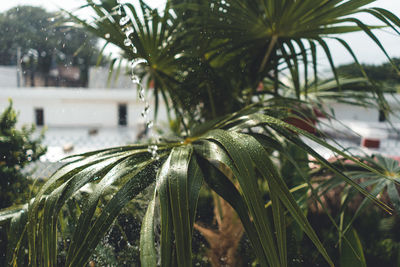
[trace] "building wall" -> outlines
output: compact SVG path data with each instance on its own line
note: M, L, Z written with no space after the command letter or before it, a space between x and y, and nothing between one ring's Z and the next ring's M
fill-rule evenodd
M341 103L326 102L326 107L333 110L335 117L339 120L351 120L365 122L379 122L379 111L376 109L368 108ZM389 117L390 121L394 123L400 123L400 96L396 95L386 94L385 97L387 101L393 112Z
M14 88L12 87L17 87L17 67L15 66L0 66L0 90L4 89L6 89L2 87L9 87ZM21 81L21 85L23 82L24 81Z
M109 73L110 69L107 67L97 66L99 67L89 67L89 75L88 88L105 88L109 87L116 88L132 88L133 85L129 75L124 74L127 70L122 66L119 75L117 75L117 71L115 69L111 74L111 78L109 81Z
M356 106L352 106L347 104L339 103L333 103L328 106L328 107L334 110L335 117L339 120L348 120L369 121L378 122L379 120L379 113L377 110L373 109Z
M118 127L118 104L127 104L128 127L136 126L144 123L144 119L140 115L144 107L143 103L137 99L137 94L136 90L128 89L76 89L54 88L3 88L0 92L0 110L3 110L8 104L7 99L12 98L14 107L19 113L18 125L35 123L35 108L42 108L44 111L44 124L49 127ZM160 106L159 121L166 120L166 116L164 107ZM148 101L152 104L152 100Z
M7 98L13 99L14 107L19 113L18 125L35 123L35 108L42 108L44 111L44 122L47 127L118 127L118 104L127 104L128 124L129 127L135 127L144 123L144 119L140 115L145 105L137 99L137 91L133 89L87 89L53 88L8 88L0 89L0 110L3 110L8 104ZM327 107L333 109L338 120L354 120L364 122L378 122L379 114L377 110L370 109L338 103L326 103ZM390 105L397 115L400 116L400 97L395 98L388 94L387 98ZM158 117L158 121L167 121L165 107L161 104ZM395 116L391 116L392 122L396 123L400 122L399 118ZM153 108L154 106L151 100L148 100ZM150 118L153 114L150 112ZM151 91L147 92L151 95Z

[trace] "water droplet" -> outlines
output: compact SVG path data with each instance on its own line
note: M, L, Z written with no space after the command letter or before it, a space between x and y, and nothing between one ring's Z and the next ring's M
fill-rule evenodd
M33 152L34 151L30 149L26 151L27 160L30 161L32 161Z
M156 145L152 145L148 146L148 149L147 149L150 154L151 154L152 158L153 159L157 160L159 159L158 150L158 146Z
M148 151L151 152L155 150L158 150L158 146L156 145L151 145L148 147Z
M152 128L154 124L152 120L150 120L146 122L146 126L149 130L150 129Z
M137 59L133 59L131 62L131 66L133 70L135 68L140 64L147 63L147 60L142 58L135 58Z
M107 33L103 36L107 39L111 38L110 37L110 33Z
M145 92L143 86L141 89L140 87L139 94L139 99L142 101L146 100L145 99Z
M150 108L150 107L147 102L146 105L144 109L142 110L141 115L144 119L146 118L149 112Z
M132 34L134 33L134 29L131 27L125 27L123 30L126 36L127 37L128 37Z
M117 9L117 13L120 17L122 14L122 5L119 5Z
M124 16L126 17L122 17L119 22L120 26L122 26L126 25L129 21L130 20L128 16Z
M140 81L139 77L135 74L134 75L133 74L131 78L132 82L133 83L139 85L140 85Z
M180 53L176 55L175 54L174 59L178 59L182 57L184 54L182 53Z
M148 102L147 103L146 101L144 110L147 114L150 108L150 106Z
M127 46L131 46L132 44L131 40L129 38L125 38L124 41L124 45Z
M171 41L172 40L172 36L169 36L166 41L167 41L167 43Z

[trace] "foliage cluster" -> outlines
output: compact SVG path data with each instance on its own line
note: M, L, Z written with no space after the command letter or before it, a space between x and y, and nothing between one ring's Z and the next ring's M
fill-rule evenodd
M37 160L46 152L46 148L41 143L43 139L43 134L37 137L33 136L35 130L35 126L23 126L21 130L16 129L17 113L12 107L12 101L0 116L0 208L5 208L10 206L13 204L24 204L28 200L29 188L28 186L30 182L26 177L27 175L22 173L22 169L28 164Z
M24 167L30 163L35 161L46 152L46 148L41 143L43 139L43 134L34 138L35 126L23 126L20 130L16 128L17 117L18 115L12 106L11 100L9 105L0 115L0 208L3 209L13 206L18 206L26 203L30 198L33 181L28 178L29 174L22 172ZM0 265L5 265L5 254L7 243L7 227L0 222L0 251L3 251L0 255Z
M48 76L50 69L58 66L56 65L71 66L80 66L83 70L89 66L96 64L96 59L98 55L97 38L89 34L85 30L65 26L66 19L57 13L52 12L48 12L43 8L31 6L18 6L0 14L0 27L4 33L0 37L0 65L16 65L18 60L17 50L20 49L22 64L25 71L34 71Z
M378 65L367 65L363 64L363 67L367 75L373 80L380 83L384 86L389 88L385 90L394 92L398 91L400 83L400 78L397 72L393 68L390 63L385 63ZM353 62L353 64L342 65L337 68L339 73L344 76L351 77L360 77L362 74L357 66ZM400 67L400 58L393 58L393 61L396 66Z

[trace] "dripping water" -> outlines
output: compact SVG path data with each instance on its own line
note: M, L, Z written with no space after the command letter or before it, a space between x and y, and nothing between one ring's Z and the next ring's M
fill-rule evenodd
M145 90L142 84L141 78L135 73L135 68L140 64L148 64L147 60L143 58L136 58L131 61L131 79L133 84L137 86L139 99L144 104L144 108L141 112L141 117L144 119L145 123L146 130L150 130L154 125L153 120L149 118L150 109L150 105L146 98L145 94ZM124 45L131 48L133 53L136 54L137 50L135 46L130 37L130 35L134 33L134 28L129 25L130 18L127 16L123 10L123 6L119 0L117 0L118 5L117 8L117 14L122 17L119 21L119 25L121 26L124 33L125 34ZM153 160L159 160L158 150L158 146L155 144L148 146L148 152L150 153ZM152 138L156 143L158 138L156 138L152 133Z

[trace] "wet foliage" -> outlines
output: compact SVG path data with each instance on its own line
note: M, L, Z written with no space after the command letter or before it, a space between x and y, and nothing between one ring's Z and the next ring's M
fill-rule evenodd
M389 111L381 90L367 76L363 77L364 94L359 94L360 80L342 81L338 75L327 39L334 39L346 49L364 74L351 47L339 36L351 32L361 32L370 37L383 52L387 53L372 31L375 27L367 25L357 18L358 13L369 13L396 31L400 25L400 19L387 10L365 7L374 1L350 0L325 1L321 0L287 1L264 0L248 1L167 1L163 10L153 9L141 0L137 5L110 0L95 2L88 0L84 7L94 11L97 17L92 21L84 21L72 13L67 13L76 24L122 49L123 57L119 60L131 63L132 80L135 85L148 81L154 85L155 115L161 98L166 104L175 136L164 136L146 143L104 149L73 156L65 159L65 165L53 174L26 207L24 214L0 214L0 219L12 227L23 226L22 240L8 258L10 264L17 266L23 246L27 247L29 265L34 266L54 266L61 254L63 266L83 266L116 261L124 247L118 237L131 222L116 228L127 207L136 201L145 198L139 239L132 243L127 235L124 242L138 245L138 250L125 252L135 255L139 250L140 266L191 266L201 264L223 264L229 261L227 250L234 249L248 256L242 262L268 266L307 266L320 262L326 266L366 265L363 250L353 219L348 220L344 217L346 205L330 211L326 200L336 187L356 192L363 200L358 209L370 204L388 214L396 207L397 198L382 200L376 191L389 183L382 183L382 169L368 161L348 154L345 150L329 144L313 123L318 120L316 108L321 108L324 97L357 104L367 104ZM343 168L343 164L327 160L306 143L305 138L326 148L363 171L362 175L379 177L367 186L359 181L360 176ZM218 222L207 228L195 214L204 214L202 189L213 194L214 217ZM334 82L319 81L317 47L323 51L330 64ZM231 226L240 221L241 226L232 228L232 232L243 233L244 238L232 238L225 250L218 248L214 235L225 235L224 226ZM306 217L321 208L331 228L326 235ZM339 247L333 251L325 246L327 239L338 241ZM130 207L132 214L142 212L141 208ZM197 253L215 258L203 261ZM144 87L139 87L140 100L147 102L142 96ZM198 240L209 242L203 250ZM338 193L342 198L347 196L345 190ZM399 169L395 169L391 175L397 177ZM312 170L310 162L319 169ZM316 179L317 175L324 175L323 179ZM110 67L118 66L114 60Z

